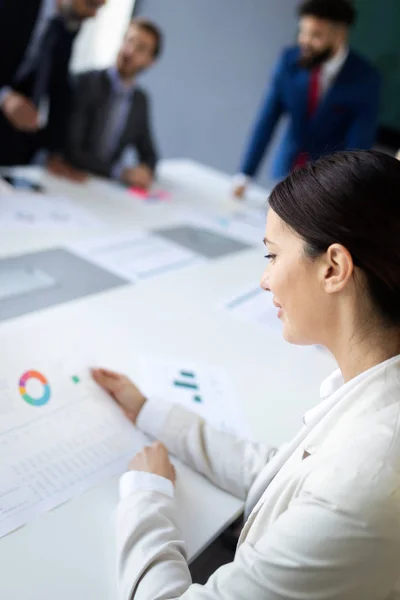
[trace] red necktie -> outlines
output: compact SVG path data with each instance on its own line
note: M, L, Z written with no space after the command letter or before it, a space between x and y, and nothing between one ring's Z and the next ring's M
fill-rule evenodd
M322 68L318 67L313 70L311 74L309 87L308 106L308 113L309 117L313 116L316 110L318 105L319 97L320 89L319 91L320 79L320 74Z
M320 91L319 87L320 83L320 77L321 67L317 67L312 70L310 78L308 93L308 117L311 118L315 113L318 106L319 97ZM308 153L302 151L298 156L293 167L293 170L304 167L307 163L309 158Z

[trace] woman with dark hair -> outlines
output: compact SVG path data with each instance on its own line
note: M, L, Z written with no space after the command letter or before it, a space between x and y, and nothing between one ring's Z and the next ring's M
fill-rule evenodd
M400 597L400 163L393 158L373 151L337 153L297 171L275 187L271 195L265 242L268 248L268 265L262 279L262 287L273 294L279 317L283 322L285 339L295 344L322 344L335 355L340 369L324 384L324 400L308 414L306 425L289 445L277 452L267 446L242 441L217 431L181 407L166 407L144 397L127 378L101 369L93 372L95 380L109 392L137 426L162 440L136 456L122 479L117 529L120 577L123 599L162 600L394 600ZM218 570L204 586L192 585L180 537L174 522L173 484L175 475L166 448L221 487L246 500L247 521L242 531L234 561Z

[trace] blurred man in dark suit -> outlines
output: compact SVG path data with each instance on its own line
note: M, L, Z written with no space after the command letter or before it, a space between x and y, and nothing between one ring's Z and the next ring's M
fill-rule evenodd
M0 0L0 165L26 164L30 161L38 149L43 147L48 149L50 154L48 167L56 173L66 175L74 175L74 171L67 166L58 155L65 145L65 126L69 108L70 96L68 70L73 41L83 20L94 16L106 0Z
M136 83L137 76L149 68L160 55L163 41L161 32L153 23L144 19L136 19L131 22L120 49L115 66L105 70L89 71L78 76L75 81L72 117L69 127L67 158L75 167L97 175L116 178L127 185L146 189L150 187L157 160L157 153L151 130L147 95ZM127 148L134 148L138 155L138 165L129 167L125 160Z
M240 167L240 173L235 180L235 195L242 198L248 182L256 173L278 123L283 116L288 116L288 125L274 162L272 177L277 180L285 177L292 169L301 167L309 161L315 161L324 154L335 151L357 149L369 149L374 143L378 122L380 87L380 78L376 69L364 58L348 47L350 30L356 18L356 12L349 0L304 0L299 8L299 26L298 45L285 50L279 59L271 82L257 118Z

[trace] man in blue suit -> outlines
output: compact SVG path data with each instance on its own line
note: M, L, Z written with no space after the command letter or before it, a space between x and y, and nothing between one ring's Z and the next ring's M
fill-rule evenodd
M235 197L242 197L251 178L255 176L281 116L289 116L288 125L273 165L272 178L283 179L290 171L331 152L350 149L368 149L373 145L377 129L380 91L380 78L377 70L362 57L348 47L349 32L356 18L355 10L348 0L306 0L299 8L300 23L297 47L286 49L280 57L266 96L263 102L238 174L235 178Z

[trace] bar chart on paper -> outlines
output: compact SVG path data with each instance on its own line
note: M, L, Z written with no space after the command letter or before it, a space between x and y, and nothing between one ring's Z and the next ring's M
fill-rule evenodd
M192 371L180 370L177 376L173 382L173 384L176 388L192 393L192 401L196 403L202 403L203 400L200 394L196 373Z
M221 368L195 363L189 361L157 357L144 357L141 362L142 379L141 385L147 395L151 395L170 402L179 404L197 413L203 418L219 429L245 437L249 437L249 430L226 372Z

